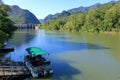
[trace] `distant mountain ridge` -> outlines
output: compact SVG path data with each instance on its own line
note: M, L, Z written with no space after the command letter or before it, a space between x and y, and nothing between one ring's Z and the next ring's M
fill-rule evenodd
M22 9L19 7L15 5L14 6L10 6L11 10L12 11L8 12L9 18L16 24L30 24L28 23L35 24L39 24L40 22L39 21L35 16L35 15L28 10Z
M102 5L99 3L97 3L93 5L88 7L81 7L83 6L76 8L74 8L67 11L72 14L72 13L85 12L91 9L97 8L98 7Z
M75 13L82 12L86 12L90 10L91 9L97 8L103 4L97 3L93 5L88 7L81 7L83 6L76 8L70 9L66 11L65 10L60 13L53 14L55 15L50 14L43 19L42 21L45 22L49 20L54 19L61 17L68 16ZM40 19L40 21L41 21L41 20Z

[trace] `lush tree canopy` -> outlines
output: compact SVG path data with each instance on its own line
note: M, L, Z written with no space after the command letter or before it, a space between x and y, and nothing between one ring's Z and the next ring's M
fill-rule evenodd
M47 22L42 25L40 25L40 28L50 29L50 30L69 31L81 31L94 32L98 32L103 31L101 32L108 31L119 31L120 29L120 1L119 1L115 3L113 3L103 4L103 5L95 9L92 9L87 12L81 13L76 13L66 17L63 17L52 20L47 21Z
M10 19L8 17L7 12L10 11L10 10L9 6L8 6L4 4L2 4L4 3L0 0L0 48L2 46L2 42L8 38L16 28L12 23Z

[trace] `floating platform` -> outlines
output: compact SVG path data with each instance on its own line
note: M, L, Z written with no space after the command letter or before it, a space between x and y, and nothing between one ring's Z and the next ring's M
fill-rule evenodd
M0 48L0 52L4 53L9 52L15 51L14 50L14 48Z
M8 79L12 77L26 76L30 75L30 72L27 67L26 67L24 63L20 62L0 62L0 79L10 80Z

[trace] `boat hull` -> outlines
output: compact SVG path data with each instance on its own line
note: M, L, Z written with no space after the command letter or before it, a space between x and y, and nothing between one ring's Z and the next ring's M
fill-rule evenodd
M30 71L32 76L32 77L36 78L34 77L39 77L40 75L43 76L51 75L53 72L50 61L45 61L41 64L39 65L38 66L39 62L38 63L36 62L35 61L33 65L31 61L29 58L25 57L25 62L26 68L27 66ZM38 65L35 65L36 64Z

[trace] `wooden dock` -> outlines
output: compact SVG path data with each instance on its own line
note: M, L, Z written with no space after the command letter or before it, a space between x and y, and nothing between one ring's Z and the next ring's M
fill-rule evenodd
M25 65L24 63L18 62L1 62L0 65L0 77L5 78L14 77L23 76L30 75L30 71L28 69ZM7 80L7 79L6 78L6 80ZM8 80L9 80L9 79L8 78Z

